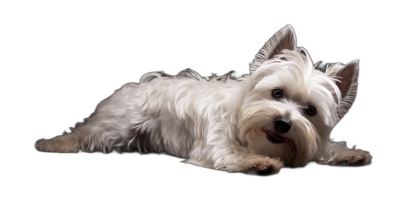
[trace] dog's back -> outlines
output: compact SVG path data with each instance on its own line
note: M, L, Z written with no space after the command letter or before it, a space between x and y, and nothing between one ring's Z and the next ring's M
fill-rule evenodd
M162 72L153 72L145 74L140 80L140 84L134 83L125 84L112 95L98 104L94 113L71 129L71 133L65 133L48 140L41 139L36 142L36 148L41 151L54 152L77 152L81 150L87 152L99 152L108 153L114 150L118 152L132 152L147 153L154 152L159 153L164 152L182 158L188 158L195 139L205 139L207 124L206 120L220 119L227 110L235 106L230 102L236 93L237 88L225 88L232 90L228 92L223 90L227 85L244 86L232 76L232 71L222 76L213 76L206 78L189 69L185 69L176 76L166 74ZM219 113L215 115L215 109L219 109ZM201 146L203 143L196 142Z

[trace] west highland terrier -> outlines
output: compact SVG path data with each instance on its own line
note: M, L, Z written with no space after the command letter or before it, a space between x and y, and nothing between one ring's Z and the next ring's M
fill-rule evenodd
M250 65L250 74L237 78L233 77L231 72L223 76L203 77L189 69L184 70L174 77L161 72L146 73L140 80L140 84L134 83L125 84L111 96L99 103L94 113L82 123L77 123L70 133L66 133L48 140L42 139L37 141L35 146L38 150L48 152L75 153L79 151L109 153L114 149L118 152L165 153L185 159L187 163L209 168L231 172L246 172L251 168L259 174L277 173L283 166L300 167L312 161L322 164L336 165L342 162L361 165L369 164L372 158L368 152L347 148L346 142L335 142L330 139L330 133L335 126L351 108L357 93L359 66L358 60L343 64L339 63L329 64L323 69L318 68L319 62L314 65L308 52L303 47L297 47L295 33L292 26L288 25L276 33L263 47Z

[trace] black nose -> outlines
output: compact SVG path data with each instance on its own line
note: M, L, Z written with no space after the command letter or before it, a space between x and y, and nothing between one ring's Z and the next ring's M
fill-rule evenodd
M291 121L287 118L281 117L277 117L275 121L275 130L280 133L286 133L290 130L292 125Z

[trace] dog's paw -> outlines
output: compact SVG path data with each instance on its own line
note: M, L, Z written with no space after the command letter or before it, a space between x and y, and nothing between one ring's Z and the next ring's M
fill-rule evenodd
M346 150L348 151L343 151L339 152L333 160L328 163L331 165L352 165L357 166L362 165L366 165L371 163L372 157L369 153L370 152L359 150Z
M44 139L40 139L35 143L35 147L38 151L47 152L69 153L74 153L78 152L79 149L75 138L72 134L65 134L67 135L58 136L48 140Z
M254 169L257 175L266 175L271 174L278 173L280 169L284 166L282 162L276 159L272 159L267 157L268 158L263 158L257 159L252 162L253 166L252 169Z

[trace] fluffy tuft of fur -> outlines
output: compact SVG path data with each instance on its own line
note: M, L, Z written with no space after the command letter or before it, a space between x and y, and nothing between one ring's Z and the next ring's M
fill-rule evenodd
M344 144L330 140L331 131L353 104L357 92L359 68L357 60L345 65L338 63L329 66L322 72L318 63L314 65L308 52L304 48L296 46L296 38L293 28L289 25L279 31L263 46L250 65L251 74L236 78L232 71L222 76L203 77L191 69L185 69L175 76L159 72L149 72L140 79L140 83L128 83L98 105L94 113L82 123L78 123L70 132L47 140L38 140L35 146L39 151L54 152L93 152L97 151L108 153L114 150L118 152L165 153L185 159L187 163L230 172L246 172L252 168L259 174L277 173L284 166L300 167L311 161L316 161L321 164L338 164L345 159L349 163L369 164L372 157L366 152L349 148Z

